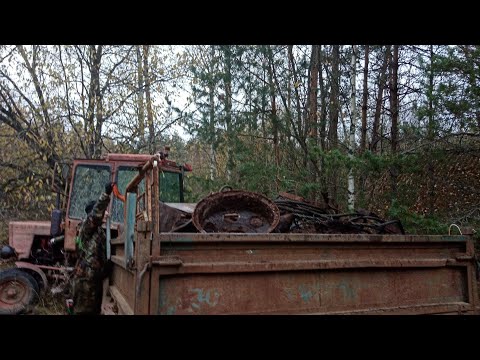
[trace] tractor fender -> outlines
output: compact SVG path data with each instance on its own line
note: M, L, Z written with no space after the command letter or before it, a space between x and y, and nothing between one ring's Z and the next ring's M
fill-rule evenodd
M31 270L38 274L42 280L43 284L42 288L45 290L48 288L48 281L46 276L42 269L35 265L30 263L21 261L16 261L15 264L17 268L22 268Z

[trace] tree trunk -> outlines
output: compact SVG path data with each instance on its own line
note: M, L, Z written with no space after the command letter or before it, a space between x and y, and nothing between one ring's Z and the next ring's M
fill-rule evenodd
M368 94L368 77L369 55L369 45L366 45L365 48L364 72L363 83L363 90L362 113L362 119L361 138L360 153L364 153L366 148L367 123L367 116Z
M309 97L307 117L307 130L308 128L307 142L312 146L316 146L318 142L318 122L317 107L318 89L318 85L320 46L318 45L313 45L311 52L310 72L309 83ZM312 182L316 182L316 167L312 164L318 160L312 159L308 162L309 166L309 172L312 177ZM314 194L313 198L317 198Z
M156 151L156 141L155 136L154 119L151 98L151 87L150 89L151 82L151 78L149 68L149 45L143 45L143 69L145 85L145 93L147 113L147 122L149 130L148 144L148 148L149 154L154 154Z
M391 150L393 155L397 154L398 146L398 113L399 109L398 98L398 66L399 46L394 44L393 49L393 55L390 62L391 75L390 80L390 99L391 121ZM392 198L396 200L397 194L397 181L399 170L397 166L393 164L390 170L392 186Z
M356 48L354 44L352 47L351 72L352 72L351 79L351 114L349 150L349 156L352 160L354 156L355 146L355 137L356 115L356 52ZM353 165L351 165L349 169L348 180L348 207L349 211L353 212L355 203L355 191L353 169Z
M339 60L340 52L339 45L333 45L332 54L332 77L331 82L330 105L330 113L329 136L329 149L336 149L338 144L338 130L339 104L339 85L340 79L339 64Z
M269 91L269 87L265 84L267 84L266 76L267 72L267 68L266 64L263 60L262 63L262 71L261 94L261 119L262 137L265 138L267 137L266 124L266 118L267 98L267 94Z
M299 135L303 134L301 116L301 110L299 92L298 93L299 82L298 77L296 71L295 63L293 55L293 46L289 44L288 48L289 60L291 65L294 81L295 104L296 108L297 116L297 132Z
M428 147L429 151L434 148L435 130L434 107L433 101L434 81L434 77L433 66L434 56L433 45L430 45L430 59L429 78L429 82L427 94L428 100L428 120L427 139L429 143ZM432 156L428 156L427 174L428 173L428 210L430 215L434 215L435 199L435 171Z
M278 179L278 172L280 165L280 153L279 148L278 135L279 129L278 124L275 91L275 85L273 75L273 55L271 47L267 45L268 67L268 73L270 94L271 106L271 115L273 138L274 151L276 170L277 168L277 175L275 180L276 190L278 191L279 186Z
M328 150L333 150L338 148L338 128L339 112L340 108L339 103L340 66L339 68L340 56L340 45L333 45L332 54L332 75L331 82L330 107L329 136L328 134L329 142ZM338 172L336 168L330 168L330 175L327 180L328 184L328 193L326 197L329 205L336 207L337 187L338 178L337 180Z
M216 175L216 145L215 122L215 103L214 94L215 86L213 77L214 75L214 68L213 63L215 54L215 50L213 46L211 46L211 67L209 72L210 80L208 85L209 93L209 104L210 108L209 115L209 127L210 149L210 179L213 181Z
M227 135L227 180L230 181L231 180L232 172L234 167L233 140L232 115L232 60L231 45L223 46L223 50L225 58L225 71L224 76L225 98L225 119Z
M216 144L215 135L215 125L214 92L214 88L213 84L210 84L209 89L209 96L210 104L209 102L210 110L210 119L209 123L210 131L209 138L210 136L210 179L213 181L216 175L216 151L215 142Z
M323 76L323 58L321 46L320 45L319 52L319 85L321 102L320 125L320 145L323 153L326 151L326 146L327 142L326 135L326 120L327 114L326 93L324 81ZM327 180L326 175L324 170L325 166L324 156L320 156L320 172L319 177L320 187L320 191L324 199L328 197Z
M373 125L371 141L370 148L373 152L376 152L377 146L380 140L379 131L380 119L382 107L383 99L383 93L385 88L386 78L386 74L390 50L390 46L386 46L384 57L378 80L378 85L376 107L374 117L374 121Z
M95 149L93 155L94 158L100 158L102 150L102 130L104 118L103 109L103 104L102 95L100 87L100 77L99 79L101 61L102 53L102 45L99 45L97 49L96 56L95 67L96 67L95 71L97 75L95 82L95 93L96 115L95 140Z
M319 85L321 105L320 120L320 142L321 148L324 152L326 149L326 119L327 113L326 92L325 85L323 75L323 58L321 46L320 45L319 52Z
M101 99L97 96L99 87L99 74L102 51L102 45L97 48L93 45L89 45L89 59L90 81L88 96L88 100L87 115L85 121L85 132L87 135L88 141L87 154L85 154L87 158L95 158L99 152L98 149L99 145L96 140L102 137L95 136L97 129L101 129L101 125L95 126L95 108L101 109L101 106L96 106L95 102ZM102 118L97 116L97 121Z
M35 89L37 95L39 99L44 121L46 125L45 132L48 145L53 144L52 124L51 123L46 102L40 83L39 79L36 72L36 61L34 60L31 64L29 60L23 45L16 46L24 61L28 71L32 79ZM36 48L34 45L33 50L33 58L35 59L36 55Z
M390 102L392 122L391 127L391 145L392 153L396 154L398 146L398 111L399 113L398 104L398 56L399 46L394 44L393 49L393 56L391 62L392 74L390 84Z
M138 118L139 140L139 147L142 147L145 143L145 121L144 98L144 85L143 68L142 49L140 45L136 45L137 67L137 81L138 91L137 96Z

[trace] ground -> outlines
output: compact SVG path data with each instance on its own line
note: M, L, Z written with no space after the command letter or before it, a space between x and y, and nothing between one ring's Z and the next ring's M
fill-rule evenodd
M25 314L30 315L66 315L66 309L64 297L61 295L54 295L49 291L42 296L41 296L37 304Z

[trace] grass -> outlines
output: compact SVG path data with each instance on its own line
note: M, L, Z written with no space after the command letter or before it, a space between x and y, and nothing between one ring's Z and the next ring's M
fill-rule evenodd
M34 305L32 307L28 313L30 315L66 315L65 300L63 294L53 294L48 290L41 295L37 303Z

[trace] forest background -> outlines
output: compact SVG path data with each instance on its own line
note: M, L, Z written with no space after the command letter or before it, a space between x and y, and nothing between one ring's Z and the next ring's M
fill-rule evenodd
M236 188L260 192L274 199L282 190L294 193L321 204L343 210L364 208L384 217L400 219L409 234L446 234L450 224L478 227L480 220L479 186L480 170L480 46L463 45L202 45L180 46L128 45L45 45L23 46L0 45L0 243L7 243L9 220L48 220L55 205L51 184L55 163L70 163L75 158L98 158L109 152L156 153L166 145L171 146L171 160L193 164L193 171L186 180L186 201L195 202L226 184Z

